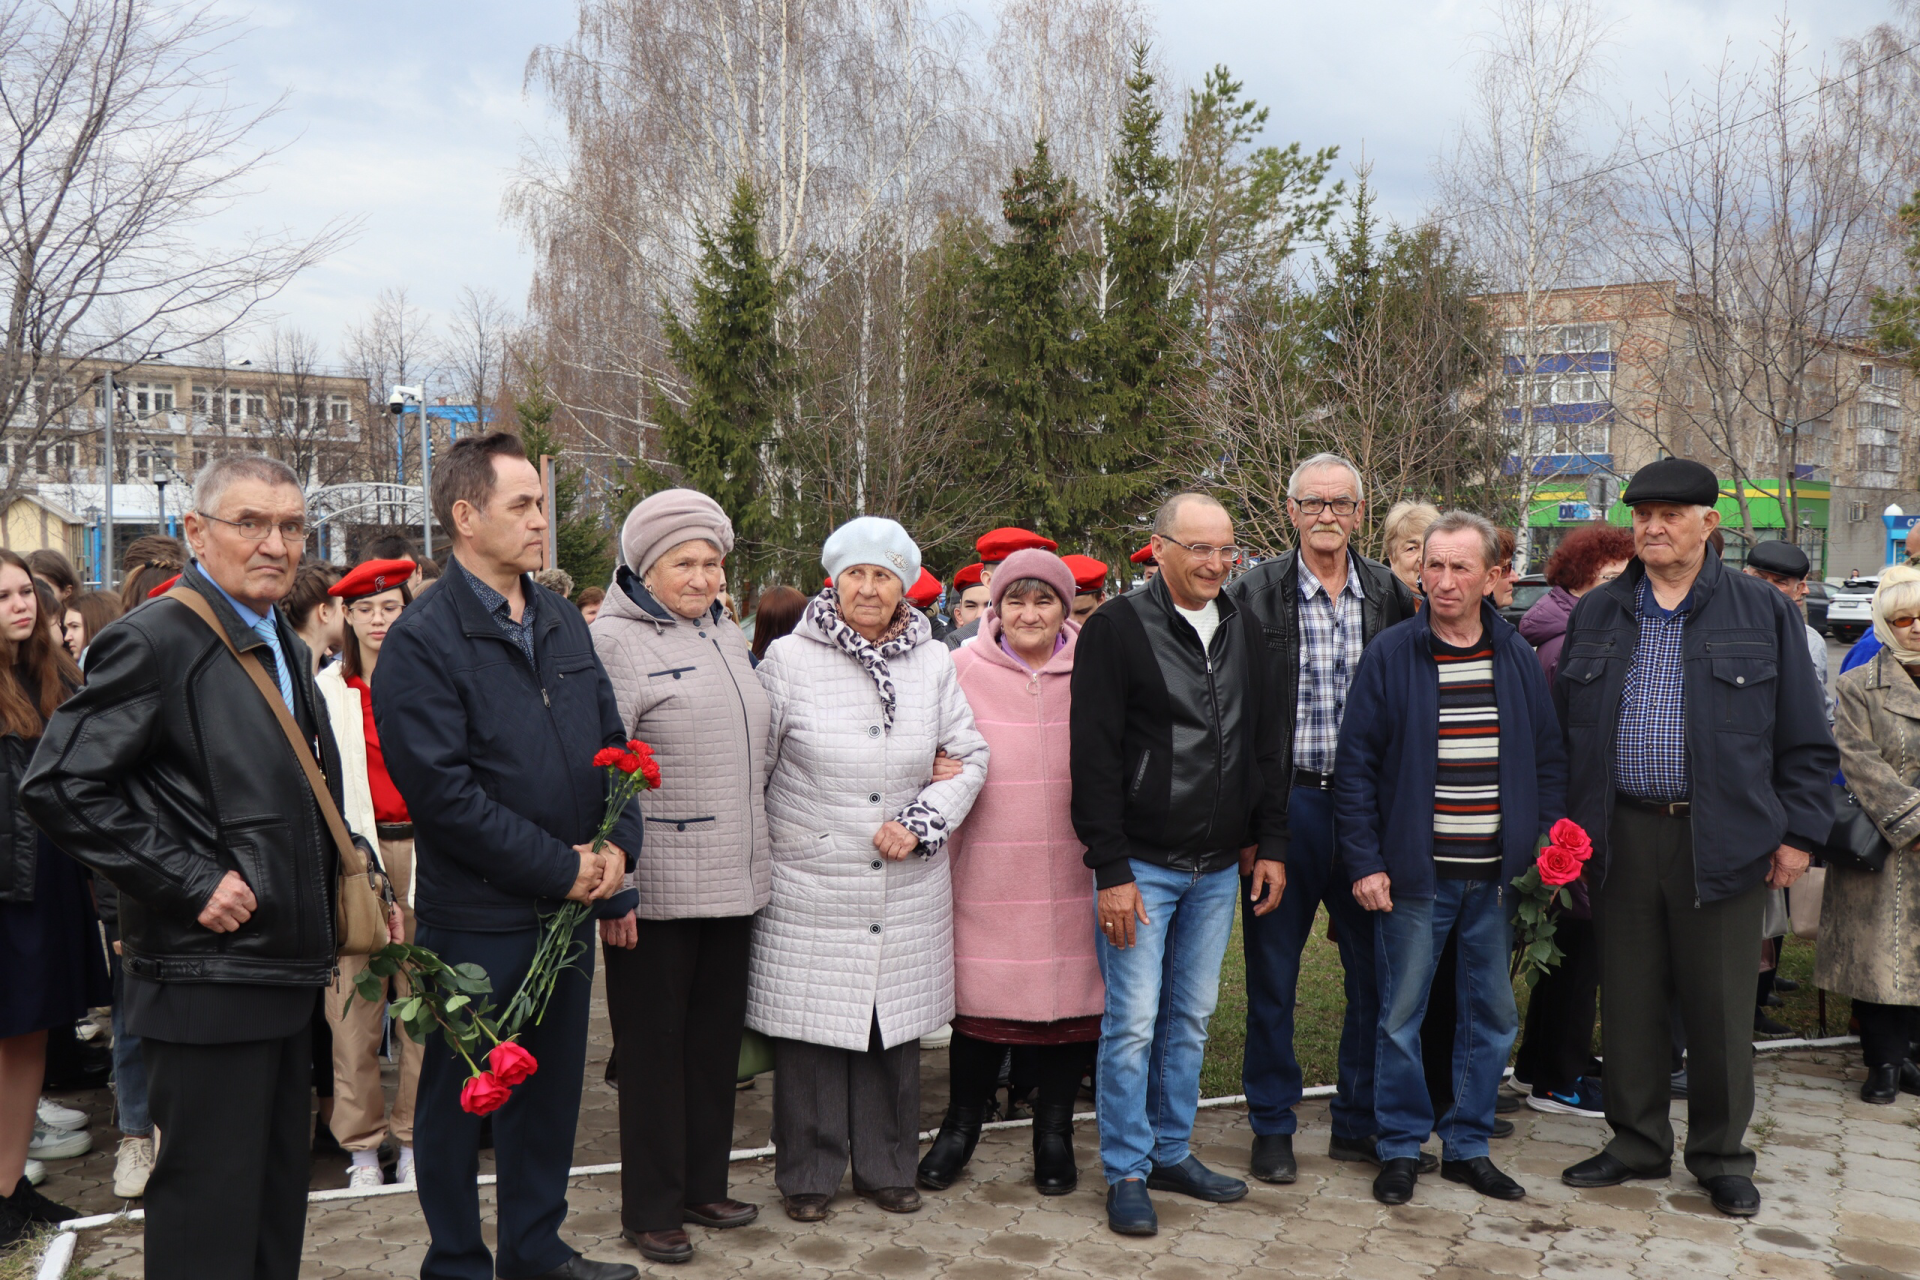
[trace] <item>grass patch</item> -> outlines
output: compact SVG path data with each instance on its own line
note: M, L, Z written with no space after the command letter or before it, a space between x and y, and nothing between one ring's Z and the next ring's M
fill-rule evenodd
M21 1239L9 1248L0 1251L0 1280L31 1280L37 1273L39 1262L46 1243L55 1232L52 1227L42 1227Z

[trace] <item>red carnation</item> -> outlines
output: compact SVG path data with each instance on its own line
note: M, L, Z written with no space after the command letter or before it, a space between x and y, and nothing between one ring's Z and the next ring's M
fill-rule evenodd
M502 1084L509 1087L519 1084L537 1071L537 1062L534 1056L517 1042L507 1041L497 1044L490 1052L488 1058L492 1076Z
M596 752L593 758L593 766L599 768L605 768L615 766L621 760L623 753L618 747L605 747Z
M643 757L629 753L621 753L617 760L617 767L623 772L630 775L640 771L644 762Z
M655 753L649 744L640 740L628 740L627 751L646 757L650 757Z
M1561 819L1552 825L1549 835L1550 843L1567 850L1584 863L1592 854L1592 843L1590 837L1580 825L1570 819Z
M1538 855L1536 863L1542 882L1549 886L1563 886L1579 878L1584 870L1584 860L1578 853L1556 844L1548 844Z
M471 1077L461 1089L460 1104L464 1111L477 1115L486 1115L496 1110L508 1100L512 1090L490 1071Z
M650 788L659 788L661 781L661 770L657 763L650 756L642 764L641 771Z

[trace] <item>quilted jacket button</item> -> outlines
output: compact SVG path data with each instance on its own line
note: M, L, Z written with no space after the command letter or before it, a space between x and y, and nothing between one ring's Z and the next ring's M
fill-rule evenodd
M686 825L684 822L676 823L676 830L683 833L686 829Z
M881 796L877 793L870 793L868 800L869 803L880 804Z
M877 923L870 925L870 933L877 934L881 932L881 925Z
M878 725L869 726L868 733L870 738L878 737L881 731Z
M877 870L882 868L883 864L881 860L876 859L872 861L871 868Z

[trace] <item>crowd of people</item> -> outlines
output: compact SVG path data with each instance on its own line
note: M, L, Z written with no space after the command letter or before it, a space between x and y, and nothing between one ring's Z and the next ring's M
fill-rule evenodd
M1323 909L1346 982L1328 1156L1376 1167L1375 1197L1403 1205L1431 1172L1500 1200L1528 1194L1495 1160L1509 1059L1528 1106L1608 1121L1612 1139L1562 1174L1575 1188L1670 1176L1676 1045L1687 1054L1685 1165L1723 1213L1751 1216L1755 954L1771 970L1764 915L1830 835L1832 775L1842 768L1896 851L1882 874L1829 872L1819 981L1856 1001L1872 1102L1920 1091L1910 1051L1920 960L1892 943L1919 823L1919 569L1889 571L1874 602L1879 654L1837 681L1834 718L1799 609L1807 558L1784 544L1735 572L1715 552L1719 482L1702 464L1669 458L1640 469L1624 492L1632 525L1575 531L1548 561L1549 592L1512 628L1514 536L1477 514L1402 501L1383 520L1380 560L1356 546L1369 501L1358 467L1330 453L1301 460L1286 487L1297 547L1257 561L1238 546L1229 509L1202 491L1173 494L1152 515L1151 538L1119 573L1030 529L989 531L974 563L941 582L900 523L863 515L825 540L820 590L761 589L747 634L726 591L733 524L710 496L674 488L641 500L620 524L613 581L581 591L541 567L547 520L539 476L511 434L460 439L436 464L431 506L453 549L443 569L387 543L351 569L302 563L306 510L295 473L258 454L217 458L197 478L184 536L136 542L119 598L85 590L64 560L0 556L0 756L8 784L0 901L0 1238L74 1215L34 1190L33 1157L83 1149L85 1117L42 1098L48 1033L110 1003L122 1195L144 1197L149 1280L297 1275L314 1100L357 1188L412 1182L432 1235L422 1277L623 1280L634 1267L586 1259L563 1240L594 964L603 963L618 1101L623 1235L651 1262L691 1259L689 1225L724 1231L758 1217L728 1186L737 1074L757 1043L772 1057L775 1185L793 1221L825 1220L850 1166L854 1192L903 1215L961 1179L1004 1086L1030 1113L1035 1192L1075 1191L1074 1104L1091 1079L1109 1227L1130 1236L1159 1230L1153 1191L1227 1203L1249 1188L1191 1150L1203 1056L1237 909L1245 952L1248 1174L1293 1183L1304 1080L1294 1044L1302 954ZM340 954L333 903L341 865L375 864L393 889L386 935L485 969L497 994L517 988L557 903L592 904L544 1014L522 1037L541 1067L487 1120L461 1106L469 1067L446 1041L413 1042L353 990L367 958ZM1583 828L1592 856L1557 916L1562 959L1534 987L1523 1036L1512 981L1516 881L1561 819ZM661 770L596 847L607 791L594 754L640 738ZM930 1148L919 1143L921 1039L949 1028L950 1101ZM487 1247L475 1177L485 1142L499 1168L495 1244ZM380 1074L384 1042L399 1071L391 1105Z

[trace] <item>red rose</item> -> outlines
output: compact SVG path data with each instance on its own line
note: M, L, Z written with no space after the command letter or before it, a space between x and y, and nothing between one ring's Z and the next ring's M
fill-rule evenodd
M463 1087L460 1096L460 1104L464 1111L477 1115L486 1115L496 1110L510 1098L511 1089L491 1072L483 1072L470 1078Z
M1539 852L1536 863L1542 882L1549 886L1563 886L1579 878L1584 870L1584 859L1573 851L1556 844L1549 844Z
M501 1084L509 1087L519 1084L537 1071L537 1061L533 1055L516 1042L507 1041L498 1044L489 1052L488 1061L492 1076Z
M619 748L607 747L597 751L593 758L593 766L599 768L604 768L613 766L619 762L623 754Z
M1583 862L1591 856L1592 844L1590 837L1580 825L1569 819L1561 819L1552 825L1549 835L1550 843L1565 849Z
M640 771L644 762L642 757L629 753L622 753L617 760L617 766L623 772L630 775Z
M648 758L642 763L641 771L650 788L658 788L661 783L661 771L659 766L652 758Z

